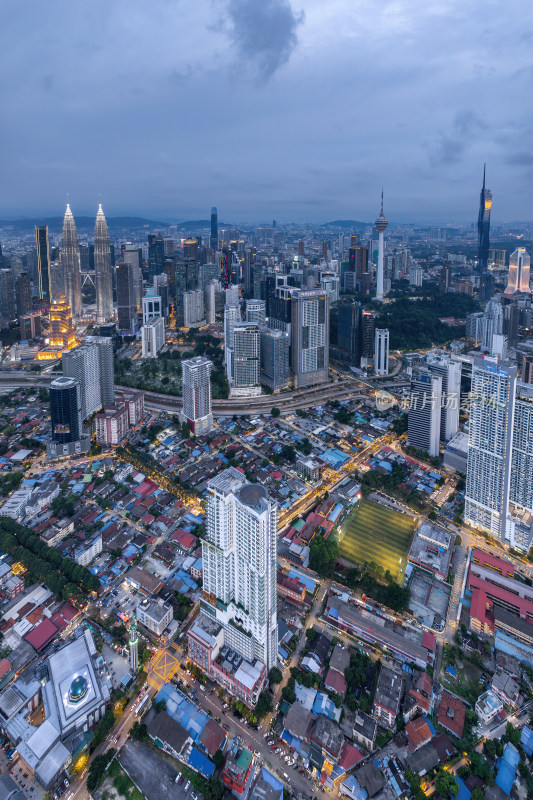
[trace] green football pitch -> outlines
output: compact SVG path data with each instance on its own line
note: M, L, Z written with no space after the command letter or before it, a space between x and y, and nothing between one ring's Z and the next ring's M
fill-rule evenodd
M339 534L340 556L355 563L374 562L382 566L384 571L389 570L392 576L401 582L403 578L408 553L416 523L415 519L374 502L363 499L343 522Z

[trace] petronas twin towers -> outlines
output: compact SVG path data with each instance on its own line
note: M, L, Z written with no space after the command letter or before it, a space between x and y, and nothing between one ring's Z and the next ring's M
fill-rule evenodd
M99 204L95 225L94 246L94 259L97 312L97 322L100 324L114 320L110 241L107 224L101 204ZM80 255L77 231L75 221L68 203L64 218L62 236L62 257L65 291L68 303L71 307L73 316L80 316L82 311Z

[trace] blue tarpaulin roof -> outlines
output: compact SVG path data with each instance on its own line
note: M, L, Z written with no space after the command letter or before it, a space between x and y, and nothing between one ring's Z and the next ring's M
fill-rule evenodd
M533 754L533 730L527 726L524 726L522 730L521 737L521 743L524 750L530 758Z
M495 782L505 793L509 797L511 790L516 774L517 767L520 759L520 755L517 749L509 741L505 748L503 757L499 761L498 771Z
M215 767L214 763L212 762L204 755L200 751L193 747L191 750L188 761L188 766L195 770L206 778L209 778L214 773Z

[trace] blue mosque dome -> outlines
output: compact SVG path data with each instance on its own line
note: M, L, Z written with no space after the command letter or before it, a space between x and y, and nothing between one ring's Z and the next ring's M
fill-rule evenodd
M82 676L77 676L72 682L70 686L69 693L69 698L70 702L77 703L83 699L86 695L88 690L88 684L86 679Z

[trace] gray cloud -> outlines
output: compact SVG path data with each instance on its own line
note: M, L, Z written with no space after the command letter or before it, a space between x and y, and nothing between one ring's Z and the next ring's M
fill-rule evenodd
M281 66L287 63L297 43L297 30L304 20L304 12L296 14L287 0L229 0L227 7L229 22L227 29L232 42L236 48L239 61L251 62L256 66L258 78L262 81L268 80Z
M429 146L429 153L430 163L434 166L455 164L459 162L466 151L472 143L475 132L487 128L486 124L473 112L469 110L459 111L455 116L450 129L446 132L441 131L437 138Z

